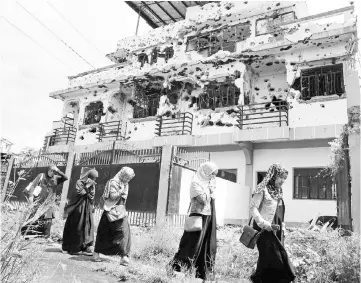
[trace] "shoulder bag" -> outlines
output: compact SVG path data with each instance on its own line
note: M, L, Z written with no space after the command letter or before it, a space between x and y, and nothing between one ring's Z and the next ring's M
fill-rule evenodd
M194 232L201 231L203 226L203 222L202 217L201 215L195 216L190 216L188 215L185 220L184 229L184 231L189 232ZM191 204L189 206L188 213L189 215Z
M251 225L252 217L251 217L248 224L243 228L243 231L239 241L243 244L248 248L253 249L256 245L259 237L263 231L263 229L260 231L255 230L254 228L249 225ZM263 202L263 198L262 201L259 207L259 211L261 211L262 206Z
M125 200L124 202L122 198L120 198L119 202L113 207L108 211L106 213L109 222L114 222L121 219L125 218L127 216L127 212L125 208Z

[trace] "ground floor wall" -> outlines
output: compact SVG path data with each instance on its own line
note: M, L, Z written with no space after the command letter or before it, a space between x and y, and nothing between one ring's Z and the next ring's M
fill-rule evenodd
M335 216L337 215L336 200L321 200L295 199L293 194L294 190L294 168L322 168L328 164L330 160L329 159L330 149L326 143L324 147L302 147L302 143L296 148L287 148L288 144L284 143L283 145L275 144L264 145L254 151L254 165L253 170L255 185L257 182L257 172L265 172L272 163L281 163L289 172L288 177L283 186L284 194L284 199L286 207L285 221L289 223L303 223L308 221L313 218L316 214Z

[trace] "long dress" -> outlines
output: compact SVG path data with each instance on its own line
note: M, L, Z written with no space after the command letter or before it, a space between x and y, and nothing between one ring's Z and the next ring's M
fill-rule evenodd
M170 264L173 270L180 272L182 268L191 268L192 262L196 270L196 277L204 280L208 278L212 272L215 263L216 249L216 216L214 200L211 198L211 215L202 215L203 225L202 230L198 232L188 232L184 231L182 238L181 238L178 251ZM194 216L198 214L190 214L190 216Z
M251 276L252 283L291 283L295 278L294 268L288 257L287 253L284 247L284 235L282 229L281 229L276 232L263 230L258 240L257 245L259 253L259 257L256 270ZM285 207L282 199L282 203L278 206L274 218L273 223L281 226L284 221ZM253 228L261 232L261 228L254 221Z
M106 213L108 212L104 211L100 220L97 232L97 235L94 252L106 255L110 255L129 256L130 251L131 247L131 241L130 226L127 217L113 222L110 222L107 217Z
M70 254L75 253L86 250L89 247L93 246L94 238L94 229L93 210L94 192L95 190L94 185L87 189L85 181L78 180L76 186L77 194L72 203L71 203L65 208L65 212L68 216L64 227L63 234L63 238L62 249L70 253Z
M94 252L106 255L110 255L129 256L131 245L131 238L130 227L127 216L121 219L112 222L107 218L108 211L104 210L98 226ZM128 192L128 184L119 182L118 174L122 173L123 168L106 186L105 191L109 190L109 194L105 193L106 197L104 199L106 207L111 202L113 207L120 205L125 205Z

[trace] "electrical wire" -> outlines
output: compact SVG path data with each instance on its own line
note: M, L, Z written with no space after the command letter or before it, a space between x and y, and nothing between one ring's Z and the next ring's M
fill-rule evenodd
M46 29L50 32L57 38L65 45L74 53L85 62L94 69L96 69L95 67L84 58L78 53L70 46L63 40L51 30L35 16L24 7L18 2L16 0L16 3L30 15L39 23Z
M25 32L19 28L11 22L2 16L0 14L0 18L7 22L7 23L13 27L25 36L36 44L46 52L53 57L63 64L67 67L71 69L72 71L76 71L73 68L68 65L55 55L53 54L49 51L42 45L34 39L31 37Z
M104 56L103 52L101 51L80 32L75 26L71 24L69 20L66 19L64 15L59 12L50 2L51 1L47 1L47 3L59 16L60 17L82 37L83 39L103 56Z

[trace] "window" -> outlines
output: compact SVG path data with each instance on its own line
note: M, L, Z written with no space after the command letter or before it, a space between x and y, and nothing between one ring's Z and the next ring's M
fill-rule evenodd
M217 177L230 181L236 183L237 181L237 169L219 169L218 172Z
M148 95L143 95L137 95L135 98L136 103L134 106L133 118L144 118L154 116L156 115L158 106L159 104L159 99L160 99L158 94Z
M210 109L219 108L237 105L240 93L239 89L233 84L229 83L225 83L223 84L207 85L204 93L199 96L198 105L199 109Z
M294 199L320 199L331 200L336 198L336 191L332 181L331 177L326 176L322 176L322 174L318 174L321 172L322 168L298 168L294 170Z
M168 47L167 47L161 52L159 48L154 48L151 53L149 58L145 52L139 54L138 57L138 62L142 63L141 64L141 67L143 67L145 63L149 63L151 65L157 62L158 60L158 58L164 58L165 62L169 62L167 61L174 56L174 50L172 46Z
M88 125L98 123L100 122L103 112L103 103L100 101L96 102L92 102L88 105L85 108L85 114L84 121L84 125Z
M259 18L256 22L256 36L267 34L274 32L281 24L295 20L295 14L292 10L292 12L289 12L281 14L276 13L276 14L271 16L260 19Z
M329 66L314 68L301 71L301 90L302 88L301 97L304 100L308 100L316 96L340 95L344 93L343 70L343 64L338 64Z
M236 52L236 43L244 40L250 37L250 23L241 24L230 27L225 27L225 28L206 33L199 36L193 37L188 39L187 50L188 51L206 52L207 56L211 56L221 50L232 52Z

